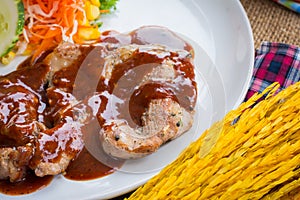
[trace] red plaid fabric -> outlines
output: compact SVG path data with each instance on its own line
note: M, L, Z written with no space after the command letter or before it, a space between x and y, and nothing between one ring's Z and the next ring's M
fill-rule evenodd
M280 90L281 90L294 83L300 81L300 48L296 46L280 43L263 42L259 50L256 51L256 56L254 66L254 70L252 78L248 92L246 96L245 100L249 99L253 94L257 92L261 92L273 82L277 82L281 84Z

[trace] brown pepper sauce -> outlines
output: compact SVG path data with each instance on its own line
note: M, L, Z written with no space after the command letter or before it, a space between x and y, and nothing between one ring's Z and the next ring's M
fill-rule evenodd
M7 180L1 180L0 183L0 193L2 193L8 195L23 195L32 193L42 189L46 187L50 184L54 176L37 177L32 171L28 171L25 176L23 181L12 183Z
M81 181L85 180L89 180L105 176L114 172L114 169L104 165L91 155L89 151L85 148L80 152L80 153L76 160L71 163L66 171L65 178L73 180L81 180Z
M130 118L134 119L132 126L141 126L140 117L149 103L151 99L169 97L178 102L187 109L193 109L196 100L196 85L194 71L192 64L188 62L183 62L187 65L175 65L174 69L181 75L175 86L167 83L150 83L143 86L137 90L133 87L142 80L142 77L162 62L162 59L154 55L145 53L144 55L140 53L123 63L119 64L113 69L111 81L107 85L100 76L103 69L104 58L100 56L103 53L101 48L95 47L90 47L89 51L85 51L84 62L78 62L78 66L63 70L56 74L58 81L60 75L63 79L67 74L70 74L70 80L66 80L75 84L67 90L73 90L73 95L80 100L93 93L93 92L100 93L107 90L111 95L123 100L123 104L114 104L119 114L116 116L107 116L114 118L125 118L129 116L122 112L124 106L130 106ZM113 31L109 31L102 33L101 42L113 45L140 44L150 44L154 43L166 45L171 48L182 49L192 53L193 51L192 47L186 42L167 29L156 26L146 26L135 30L127 34L121 34ZM103 164L96 159L84 148L77 158L71 162L64 175L68 179L81 181L95 179L113 173L114 169ZM24 180L18 183L10 183L7 181L0 181L0 192L12 195L28 194L44 187L51 182L52 177L37 178L32 173L28 173ZM88 126L83 129L83 134L88 135L92 133L98 134L101 126L107 119L103 115L104 110L111 100L104 96L99 95L99 101L93 102L101 104L94 117L92 125ZM134 67L148 63L152 63L149 68L141 73L132 74ZM187 59L175 54L171 54L169 59L176 60ZM54 84L65 84L61 82L54 82ZM80 75L73 79L80 71ZM115 85L117 82L122 84ZM129 96L125 94L134 94Z

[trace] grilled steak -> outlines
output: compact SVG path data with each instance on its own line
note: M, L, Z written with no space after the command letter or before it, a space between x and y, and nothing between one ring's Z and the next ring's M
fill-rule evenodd
M106 35L102 43L87 46L63 43L43 56L35 63L25 62L15 71L7 75L0 77L0 179L8 179L12 182L21 180L28 170L33 170L37 176L53 175L65 172L70 162L76 158L86 144L85 138L92 134L106 154L123 159L139 158L155 152L163 144L178 137L189 129L192 124L197 93L192 57L189 46L175 36L176 49L157 44L149 44L149 40L140 40L138 30L128 34ZM184 44L181 48L177 48L180 43ZM95 132L89 134L90 129Z

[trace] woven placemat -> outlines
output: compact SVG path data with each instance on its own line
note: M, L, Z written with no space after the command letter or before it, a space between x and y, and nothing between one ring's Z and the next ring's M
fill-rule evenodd
M300 46L300 14L292 11L270 0L240 0L247 14L252 28L255 46L257 49L263 41L278 42L297 45Z

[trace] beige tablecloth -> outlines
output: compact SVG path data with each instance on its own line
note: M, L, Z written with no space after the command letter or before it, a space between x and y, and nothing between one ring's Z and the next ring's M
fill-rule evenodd
M270 0L240 0L248 16L253 32L255 47L258 48L262 41L278 42L297 45L300 46L300 14L292 11Z

